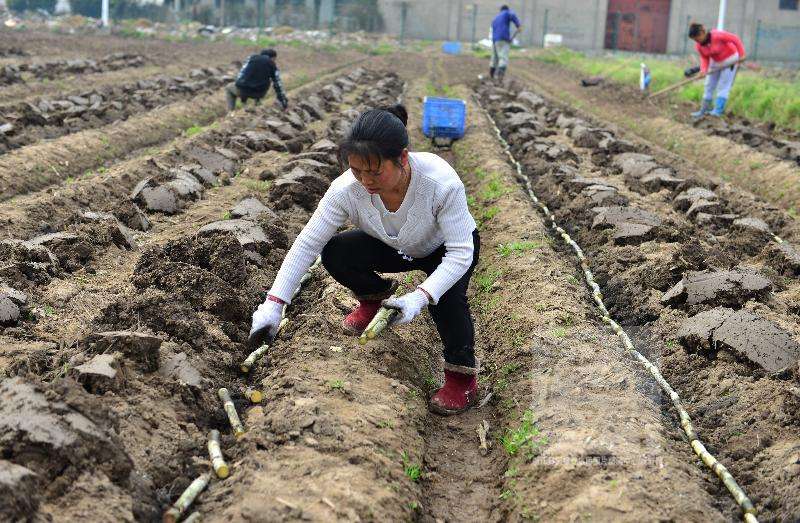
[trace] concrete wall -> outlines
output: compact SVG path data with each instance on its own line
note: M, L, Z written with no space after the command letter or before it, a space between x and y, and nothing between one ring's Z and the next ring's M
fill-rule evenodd
M576 49L603 49L608 0L517 0L513 1L493 0L379 0L388 34L400 35L402 4L407 4L406 37L419 39L472 41L473 12L478 13L475 17L475 37L479 40L486 37L492 19L497 13L501 4L506 3L518 14L525 29L519 39L524 45L541 46L545 32L562 34L566 46ZM749 54L754 51L758 32L758 57L763 58L797 60L800 55L800 11L779 10L779 0L729 0L725 28L741 35ZM694 53L692 43L686 37L688 20L699 21L713 27L717 20L718 0L672 0L668 35L667 52L675 54ZM757 31L761 19L761 31Z
M590 49L602 44L607 4L607 0L590 0L567 2L560 0L519 0L513 1L491 0L407 0L406 36L412 38L439 40L458 40L468 42L473 39L473 22L475 28L474 35L477 40L487 37L492 19L498 14L500 5L506 3L516 12L522 23L524 29L519 38L522 43L528 45L541 45L546 23L549 32L557 32L563 35L565 45L579 49ZM402 0L379 0L388 33L399 35L402 22ZM574 4L581 4L579 9Z

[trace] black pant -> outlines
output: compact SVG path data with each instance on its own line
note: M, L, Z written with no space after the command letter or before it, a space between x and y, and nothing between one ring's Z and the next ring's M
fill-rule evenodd
M446 251L443 245L424 258L407 260L393 248L360 230L352 230L335 235L322 250L322 263L334 279L351 290L357 296L375 295L387 291L392 283L375 273L394 273L421 270L430 275L441 263ZM474 252L472 264L468 270L440 299L437 305L430 305L429 310L444 345L444 359L448 364L473 368L476 364L474 352L474 328L466 293L473 270L479 259L480 243L478 232L473 231Z

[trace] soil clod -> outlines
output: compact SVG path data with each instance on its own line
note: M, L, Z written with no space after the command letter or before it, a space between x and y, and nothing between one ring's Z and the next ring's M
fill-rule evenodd
M677 333L677 337L685 347L690 349L715 352L721 348L726 348L771 373L781 372L800 359L800 346L790 334L775 324L747 310L734 311L728 308L716 308L709 311L701 313L686 320Z

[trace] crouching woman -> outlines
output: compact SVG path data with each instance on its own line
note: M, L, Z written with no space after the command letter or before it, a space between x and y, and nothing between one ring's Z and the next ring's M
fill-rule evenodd
M407 113L402 105L389 108L368 110L357 118L339 149L340 160L351 167L336 179L321 200L316 210L286 255L266 300L254 313L249 343L255 347L273 338L277 332L283 305L289 303L300 279L320 253L324 267L335 280L351 290L358 300L358 306L342 320L345 331L357 335L363 331L382 305L398 310L394 324L409 324L427 306L444 345L445 384L430 399L430 410L444 415L463 412L476 401L478 367L474 352L474 328L466 295L468 284L479 255L479 238L475 222L469 211L464 187L456 172L446 161L431 153L412 153L408 151ZM427 278L415 290L399 297L392 297L397 286L393 280L384 278L377 273L400 273L415 270L425 271ZM348 221L356 228L336 233Z

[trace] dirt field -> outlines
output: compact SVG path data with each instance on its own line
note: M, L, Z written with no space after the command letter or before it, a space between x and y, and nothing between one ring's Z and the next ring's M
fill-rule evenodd
M520 71L502 87L477 79L487 64L477 59L430 54L372 56L279 48L291 106L285 113L268 104L224 113L221 76L250 50L224 44L173 44L93 37L66 52L55 35L37 34L15 43L29 54L3 58L3 63L99 58L115 51L144 56L144 64L78 76L67 89L43 89L30 99L20 94L12 104L80 95L97 75L121 90L146 70L169 77L200 67L220 67L199 90L188 92L155 86L157 102L124 108L117 117L48 137L25 131L30 139L0 157L0 519L15 521L157 521L196 477L213 476L190 509L206 521L741 521L742 511L724 485L693 451L670 396L630 354L608 323L613 318L680 396L700 441L727 468L754 505L760 521L800 521L800 227L778 201L735 178L723 179L692 154L624 126L610 102L590 107L569 92L555 99L543 71ZM252 313L268 289L287 250L340 169L335 146L361 109L401 102L408 106L412 150L436 151L462 176L481 237L481 255L469 292L481 365L479 406L459 416L442 417L427 411L427 399L442 381L441 344L429 314L363 345L342 333L340 322L355 300L320 267L314 270L287 311L289 322L265 357L246 373L241 370ZM420 130L424 96L446 93L467 101L467 134L449 148L435 148ZM539 210L526 185L582 249L609 314L605 319L577 256ZM230 477L214 477L206 441L210 430L218 430ZM236 438L218 396L227 387L246 431ZM670 120L670 127L720 142L749 162L741 145ZM402 288L413 288L421 274L398 275ZM264 392L260 404L248 400L248 388ZM27 71L23 85L38 81Z

